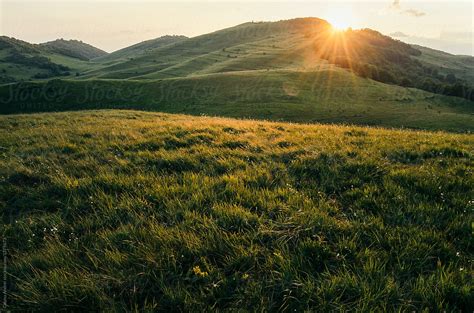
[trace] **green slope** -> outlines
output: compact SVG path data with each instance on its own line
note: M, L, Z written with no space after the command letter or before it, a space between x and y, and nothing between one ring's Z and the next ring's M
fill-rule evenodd
M474 131L474 109L471 102L459 98L442 96L414 89L384 84L367 79L363 79L342 69L329 65L317 71L298 72L278 70L246 71L151 81L111 80L61 81L57 80L46 83L27 83L0 87L0 113L74 110L106 108L129 108L199 115L200 114L304 122L351 123L357 124L465 131Z
M474 59L472 56L454 55L445 52L432 49L416 45L412 45L417 49L421 51L422 53L418 58L420 61L436 68L439 74L445 76L449 74L453 74L456 77L474 84Z
M258 69L266 66L277 58L293 54L289 49L296 44L301 43L301 37L309 28L318 31L325 29L330 26L324 20L315 19L300 19L270 23L247 23L212 33L185 40L153 50L141 56L91 72L88 76L92 78L123 79L127 78L140 79L149 79L187 76L217 63L225 64L241 56L249 55L260 56L262 60L247 69ZM274 64L273 67L284 68L292 61L287 61L282 64ZM263 53L272 52L268 57ZM246 62L241 58L240 63Z
M188 39L169 45L150 50L142 55L108 65L87 73L83 78L108 79L138 79L142 80L173 78L216 73L239 71L282 69L297 71L305 71L318 68L328 63L336 65L362 77L399 86L416 88L440 94L474 100L474 85L472 81L474 58L438 53L429 49L417 48L391 38L369 29L335 32L326 21L315 18L303 18L276 22L247 23L212 33Z
M126 111L95 111L52 114L1 116L0 206L2 234L8 249L7 286L7 308L13 312L100 311L206 312L211 311L304 312L387 311L472 312L474 305L472 294L472 261L474 257L472 235L474 135L466 135L337 126L287 124Z
M275 22L248 23L178 42L174 44L147 50L141 55L135 53L136 57L106 66L97 71L90 72L86 77L91 78L118 79L149 79L190 76L196 74L244 70L280 68L304 69L313 67L325 62L337 65L355 73L362 77L368 77L378 81L409 87L414 87L432 92L462 97L470 100L474 100L472 78L474 58L465 56L454 56L428 49L415 47L383 35L370 29L354 30L336 33L326 21L315 18L302 18Z
M54 53L79 59L84 61L88 61L92 59L108 55L108 53L102 50L81 41L75 40L69 40L60 39L48 42L40 44L40 47L47 51Z
M32 44L12 38L0 36L0 84L22 81L38 80L62 77L71 77L83 71L94 69L98 64L84 60L89 56L100 54L98 49L84 43L77 41L56 41L40 45Z
M188 39L184 36L163 36L158 38L142 42L119 50L113 52L105 56L99 57L94 61L101 62L107 64L116 62L129 60L129 59L142 56L142 55L151 53L155 49L175 43Z

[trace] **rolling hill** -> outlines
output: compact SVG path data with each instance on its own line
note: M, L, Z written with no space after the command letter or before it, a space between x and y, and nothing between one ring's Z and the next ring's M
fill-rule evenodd
M105 52L82 42L71 40L72 41L58 40L42 44L32 44L13 38L0 36L0 83L9 83L21 81L40 80L62 77L70 77L86 69L89 70L98 65L88 62L89 58L103 56Z
M75 40L69 40L59 39L56 40L40 44L41 47L50 52L59 54L86 61L101 57L109 54L102 50L81 41Z
M84 64L79 75L60 80L17 84L0 86L0 113L7 113L87 109L96 108L128 108L180 113L215 115L306 122L349 123L372 125L465 131L473 131L474 117L472 74L474 57L454 56L426 48L409 45L368 29L337 32L325 21L314 17L273 22L258 22L246 23L197 37L167 36L144 42L95 59Z
M96 61L102 62L107 64L119 61L124 61L150 53L154 50L158 48L163 47L187 39L187 37L183 36L163 36L158 38L142 42L119 50L113 52L105 56L99 57Z
M472 232L474 135L340 126L288 124L131 111L104 110L77 112L0 116L0 210L4 237L8 245L8 308L13 311L194 311L314 311L424 311L471 312L474 307L472 292Z
M474 58L471 56L458 55L454 55L444 52L417 45L413 45L414 48L422 52L417 58L423 63L436 68L440 75L446 76L450 74L455 76L450 78L451 80L456 77L458 77L465 81L474 82Z
M298 71L315 68L326 62L346 69L362 77L367 77L381 82L422 89L432 92L463 97L470 101L473 84L474 57L458 56L458 57L428 49L419 50L415 47L368 29L340 32L334 30L326 21L315 18L304 18L267 23L247 23L212 33L180 41L139 54L135 53L134 57L117 64L113 64L89 73L86 77L113 79L160 79L174 77L185 77L204 74L235 71L267 69L290 69ZM454 87L455 83L463 86L465 92L457 93Z

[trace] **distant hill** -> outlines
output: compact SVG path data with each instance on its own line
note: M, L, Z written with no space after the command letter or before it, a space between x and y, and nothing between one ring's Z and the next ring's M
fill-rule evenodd
M18 52L29 53L39 53L41 50L36 46L38 45L31 44L27 42L13 38L5 36L0 36L0 50L12 49L18 51Z
M272 22L250 22L214 32L180 41L174 44L162 46L147 53L105 67L98 71L90 72L90 77L114 79L151 79L176 77L245 70L254 70L274 68L288 68L292 64L298 64L304 56L299 48L306 42L301 40L308 29L321 30L327 29L331 26L325 21L317 18ZM319 58L314 64L322 62Z
M151 52L155 49L162 47L188 39L186 36L164 36L150 40L145 41L128 47L118 50L100 58L96 61L107 62L121 60L125 60L131 58L137 57Z
M41 48L48 51L79 59L86 61L103 56L107 55L108 53L102 50L81 41L75 40L69 40L59 39L56 40L40 44Z
M96 71L90 71L86 76L90 78L125 79L159 79L248 70L284 69L302 71L307 71L328 63L348 70L363 78L368 78L385 83L421 89L431 92L460 97L470 100L474 99L473 69L474 57L456 56L421 47L413 46L391 38L371 29L353 30L342 32L334 31L329 23L317 18L300 18L275 22L246 23L197 37L179 40L173 44L159 46L154 44L152 49L146 48L148 42L133 46L108 55L101 61L111 60L120 61L108 63ZM116 56L129 56L120 58Z
M44 51L40 46L32 44L13 38L2 36L0 39L0 82L6 83L11 82L49 77L55 77L69 75L71 68L68 66L63 64L59 64L52 61L49 54Z
M23 81L64 77L71 76L77 73L95 68L98 65L88 62L89 57L103 55L103 51L81 42L73 40L69 41L59 40L43 44L33 44L17 39L4 36L0 36L0 83L9 83Z
M420 51L421 53L416 59L423 63L436 69L439 75L447 76L451 74L451 75L464 81L474 83L474 57L463 55L455 55L441 51L417 45L411 45L416 49ZM454 77L450 75L451 79Z

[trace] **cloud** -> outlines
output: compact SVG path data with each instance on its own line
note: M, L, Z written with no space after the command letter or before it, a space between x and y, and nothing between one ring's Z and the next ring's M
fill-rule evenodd
M396 32L389 34L389 36L399 38L406 37L410 36L402 32L398 31Z
M426 15L426 14L427 13L423 12L413 9L408 9L403 11L404 14L416 17L420 17Z
M400 0L393 0L392 4L391 5L391 9L392 9L396 11L400 14L402 14L414 17L421 17L425 15L426 15L426 13L415 9L402 9L402 7L400 3Z

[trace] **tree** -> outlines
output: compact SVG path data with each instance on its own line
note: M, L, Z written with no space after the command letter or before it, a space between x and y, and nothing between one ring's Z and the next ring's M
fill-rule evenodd
M412 87L413 85L412 81L406 77L404 77L401 82L401 84L400 82L401 86L406 87Z
M381 82L390 83L395 83L396 81L396 79L392 72L386 69L379 69L378 78Z
M456 81L457 80L455 75L451 73L449 73L448 75L447 73L445 80L450 83L455 83Z
M447 95L461 97L465 97L467 93L466 91L467 87L459 83L456 83L452 85L447 87L445 92Z
M437 87L437 84L430 78L426 78L428 79L425 79L421 86L421 89L432 92L436 91Z

